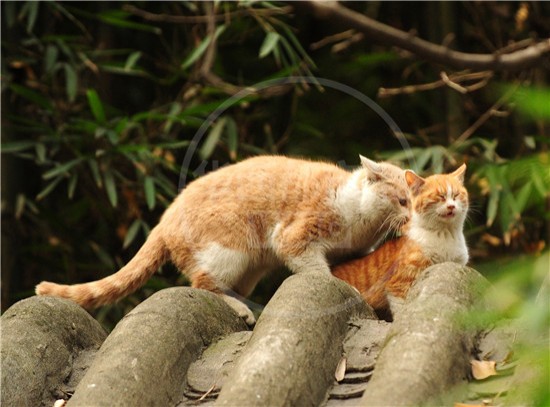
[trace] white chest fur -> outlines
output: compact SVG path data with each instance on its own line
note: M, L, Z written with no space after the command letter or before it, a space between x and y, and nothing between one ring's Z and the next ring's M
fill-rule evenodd
M410 238L419 244L422 248L425 255L435 263L439 263L449 261L458 263L464 265L468 262L469 255L464 236L462 232L462 228L454 228L450 229L446 228L435 230L424 229L413 224L407 234Z

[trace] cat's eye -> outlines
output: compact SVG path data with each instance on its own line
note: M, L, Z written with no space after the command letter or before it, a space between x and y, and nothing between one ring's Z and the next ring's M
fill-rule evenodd
M400 199L399 200L399 204L404 207L407 207L407 200L402 198Z

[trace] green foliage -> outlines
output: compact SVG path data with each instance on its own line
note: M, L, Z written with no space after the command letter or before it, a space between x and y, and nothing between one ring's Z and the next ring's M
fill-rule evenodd
M499 164L486 164L476 174L482 187L482 193L488 197L486 216L486 223L489 228L498 217L500 221L500 229L506 242L510 244L512 232L525 228L523 214L529 222L529 216L539 220L541 219L550 220L545 209L545 202L550 193L550 184L549 157L547 153L543 153Z
M512 101L517 104L518 110L524 115L533 119L540 119L550 123L550 88L522 88L513 95Z
M401 53L368 40L352 41L354 32L335 34L334 28L299 13L282 3L241 1L237 2L110 2L3 2L2 84L3 98L2 156L12 187L3 197L4 218L12 221L14 269L25 273L3 281L7 293L3 306L32 293L32 285L43 279L74 283L109 275L129 260L176 194L181 175L191 179L226 162L234 162L254 154L275 153L323 158L355 166L358 153L375 158L389 158L424 175L451 170L466 161L472 210L468 238L476 258L490 257L503 251L538 252L545 243L549 223L547 205L549 193L548 152L548 88L534 83L531 72L494 74L504 89L489 87L461 96L456 104L464 117L458 118L448 115L450 89L438 88L430 92L406 94L387 99L375 99L378 88L439 81L441 68L420 60L403 58ZM427 38L424 27L432 27L438 4L400 5L381 4L377 20L409 26ZM513 20L503 19L486 4L452 5L489 19L486 43L508 43L528 38L528 31L516 31ZM315 85L315 75L341 82L374 99L404 131L411 149L405 152L386 124L372 109L345 93ZM118 305L97 311L103 322L110 324L155 289L184 281L168 266L141 291ZM470 52L485 52L475 20L463 15L456 46ZM308 79L293 85L227 102L233 94L267 80L289 76ZM450 133L449 124L457 122L465 130L510 89L514 91L500 109L467 138ZM157 16L199 18L191 22L152 21L135 12L136 8ZM350 7L370 13L374 3L353 3ZM188 150L193 152L188 167L180 168ZM210 26L206 19L210 8L216 19ZM513 14L514 3L499 6ZM323 42L340 47L311 46ZM193 140L199 130L205 130L202 138ZM529 33L538 32L534 23Z
M3 87L5 100L11 100L3 111L2 155L20 160L17 165L31 172L31 185L20 188L9 203L18 222L28 230L27 243L16 252L17 264L32 273L34 282L44 279L72 282L93 279L112 272L125 263L145 238L162 211L175 197L184 155L197 131L228 97L223 88L194 82L209 46L223 41L236 42L260 30L278 31L278 41L265 56L261 76L252 81L308 71L311 63L286 21L285 13L263 14L262 9L279 10L279 6L269 3L225 3L216 5L213 12L251 11L215 27L214 34L208 34L205 26L152 24L139 20L126 9L124 4L36 2L4 2L3 17L9 32L4 43ZM187 170L192 178L194 168L201 168L201 160L223 159L233 161L253 152L264 152L252 129L261 128L265 116L259 113L267 103L252 95L227 109L199 141L197 153ZM176 8L181 12L187 12L175 4L152 6L153 11L169 14ZM202 3L195 3L194 13L204 13ZM14 174L14 181L23 186L26 180ZM170 36L178 39L168 47L166 39ZM137 297L132 297L126 303L138 303ZM262 45L257 42L254 60ZM31 294L27 290L13 298Z
M529 405L540 406L547 405L550 400L550 389L547 385L550 379L550 361L548 357L548 351L550 344L549 332L550 320L550 278L548 266L550 262L550 252L546 251L537 256L505 257L477 265L478 269L488 276L492 284L484 296L484 307L467 317L468 321L481 329L487 329L492 326L503 323L511 324L516 334L512 345L512 352L507 362L514 366L512 378L500 382L485 396L493 398L493 404L516 405Z

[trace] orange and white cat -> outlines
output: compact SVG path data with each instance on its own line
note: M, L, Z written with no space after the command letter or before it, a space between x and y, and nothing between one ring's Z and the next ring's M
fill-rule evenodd
M307 270L330 274L330 262L350 254L361 255L374 246L391 229L397 229L408 220L410 213L409 189L405 181L405 171L389 163L376 163L361 156L362 166L351 173L333 164L275 156L258 156L212 172L190 183L167 209L147 240L130 262L116 273L101 280L83 284L65 285L43 282L36 286L37 295L50 295L68 298L89 309L112 302L135 291L166 261L171 260L191 281L193 287L202 288L218 293L249 322L253 321L253 314L244 304L223 292L233 291L244 297L248 296L261 278L269 271L283 264L295 273Z
M404 299L410 287L422 271L430 265L450 261L465 265L469 256L463 232L463 226L468 210L468 194L463 184L466 165L464 164L451 174L433 175L424 179L409 170L405 175L412 192L412 220L404 227L403 235L397 239L388 241L367 256L341 264L333 268L333 274L358 289L364 298L377 312L380 317L389 317L389 309L388 294Z

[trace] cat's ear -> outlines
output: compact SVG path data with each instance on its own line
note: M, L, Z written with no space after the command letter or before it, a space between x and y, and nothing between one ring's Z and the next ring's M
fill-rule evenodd
M417 194L422 186L424 185L425 181L424 179L411 170L406 170L405 173L405 179L407 183L407 184L413 193L413 194Z
M359 155L362 167L367 171L368 178L371 180L376 181L380 180L382 177L382 170L379 164L361 155Z
M455 177L462 183L464 182L465 173L466 169L466 164L464 163L456 170L452 173L450 174Z

